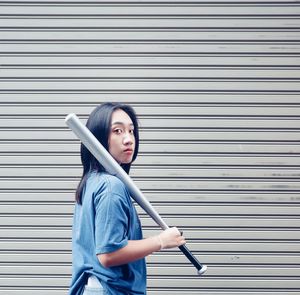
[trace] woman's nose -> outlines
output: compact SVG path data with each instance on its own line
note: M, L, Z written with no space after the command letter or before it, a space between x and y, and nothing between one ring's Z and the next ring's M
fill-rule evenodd
M129 133L125 133L123 140L124 145L129 145L133 144L133 136Z

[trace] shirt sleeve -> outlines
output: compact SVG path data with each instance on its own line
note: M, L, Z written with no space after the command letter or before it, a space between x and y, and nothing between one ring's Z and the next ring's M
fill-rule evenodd
M95 234L96 250L96 254L110 253L122 248L128 244L128 238L127 236L128 232L129 214L129 210L126 197L118 192L112 190L108 187L101 192L98 192L95 198Z

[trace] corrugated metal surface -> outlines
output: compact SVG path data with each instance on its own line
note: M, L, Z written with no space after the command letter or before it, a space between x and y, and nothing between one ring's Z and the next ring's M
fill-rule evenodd
M300 3L295 1L109 1L0 1L0 229L0 294L65 295L70 279L71 257L70 247L73 194L81 172L77 140L64 124L65 115L74 111L84 120L96 104L110 100L131 103L141 117L141 154L132 172L134 180L170 225L180 226L184 231L189 247L201 261L210 267L205 277L197 278L194 269L178 251L167 251L148 257L149 295L185 294L234 295L252 295L265 294L292 295L300 293L300 207L300 158L300 99L299 95L300 59ZM146 236L154 234L158 227L140 210Z

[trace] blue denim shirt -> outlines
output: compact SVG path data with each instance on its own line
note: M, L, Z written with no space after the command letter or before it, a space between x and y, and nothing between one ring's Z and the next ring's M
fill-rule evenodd
M88 276L92 274L96 276L99 280L108 294L120 295L129 294L146 294L146 266L145 259L141 259L124 265L107 268L103 267L97 258L97 254L113 252L127 245L129 240L138 240L143 238L140 221L127 189L120 179L114 176L104 173L98 173L94 172L89 175L87 180L82 200L82 205L76 204L73 219L72 246L72 278L69 295L77 295L81 294L86 283Z

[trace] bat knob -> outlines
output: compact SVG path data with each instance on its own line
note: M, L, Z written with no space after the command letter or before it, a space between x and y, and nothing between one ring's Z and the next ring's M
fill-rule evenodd
M205 265L204 264L200 270L198 270L198 275L200 275L204 274L207 270L207 266Z

